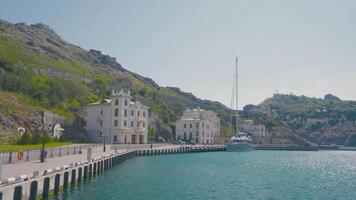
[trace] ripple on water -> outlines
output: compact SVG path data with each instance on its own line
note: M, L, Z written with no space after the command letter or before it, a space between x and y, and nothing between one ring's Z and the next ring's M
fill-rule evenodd
M147 200L160 199L249 199L257 200L263 199L337 199L352 200L356 199L356 152L348 151L329 151L307 152L279 151L254 151L245 153L225 152L186 154L159 156L140 157L127 160L108 172L93 179L77 187L62 197L67 200L92 199L143 199Z

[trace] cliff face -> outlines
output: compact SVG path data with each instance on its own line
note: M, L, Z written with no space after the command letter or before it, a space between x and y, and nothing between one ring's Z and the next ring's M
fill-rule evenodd
M108 96L112 88L119 88L130 89L134 98L151 107L152 118L156 121L158 129L158 135L167 139L171 139L174 126L173 122L181 115L182 111L188 107L200 106L205 109L214 110L221 113L228 113L229 109L220 103L200 99L191 94L187 95L179 90L160 86L151 79L129 71L112 57L108 55L103 55L99 50L91 50L87 51L64 40L49 27L43 24L27 25L23 23L15 24L0 20L0 133L16 132L18 126L27 128L31 132L39 125L39 111L49 110L66 118L66 129L71 138L85 140L85 133L83 129L83 107L89 103L99 100ZM226 119L223 124L227 123Z

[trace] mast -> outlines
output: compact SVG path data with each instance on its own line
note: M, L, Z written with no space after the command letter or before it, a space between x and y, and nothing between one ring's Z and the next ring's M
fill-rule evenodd
M231 122L232 124L235 123L235 130L232 130L233 134L237 136L238 134L238 57L236 57L235 66L235 71L233 77L233 84L231 100L231 108L233 111ZM234 115L236 117L234 123L233 119Z
M235 81L236 86L235 87L236 91L234 92L236 92L235 96L236 100L235 98L236 114L236 134L237 136L239 131L238 126L238 100L239 95L238 92L238 57L236 57L236 64L235 62L236 66Z

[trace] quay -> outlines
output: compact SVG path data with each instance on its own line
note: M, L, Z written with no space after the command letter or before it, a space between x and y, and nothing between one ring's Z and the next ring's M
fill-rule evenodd
M276 150L293 151L317 151L319 150L318 146L309 146L291 145L255 145L255 150Z
M57 195L62 191L74 186L83 181L87 181L97 175L105 172L126 159L138 156L159 155L170 154L191 153L221 151L226 151L225 145L196 145L192 146L184 145L154 145L152 149L147 145L109 145L106 153L95 152L93 159L77 161L86 154L64 156L59 158L52 158L46 163L39 163L38 161L9 164L5 164L5 174L10 178L0 179L0 200L10 199L19 200L28 199L32 200L39 199L49 199L50 196ZM43 169L47 166L51 166L52 168ZM14 177L9 177L11 173ZM58 167L53 167L55 165Z
M136 155L139 156L156 155L171 154L190 153L206 152L221 151L226 151L226 146L224 145L210 145L208 146L199 145L195 146L182 146L170 148L162 149L152 149L136 150Z

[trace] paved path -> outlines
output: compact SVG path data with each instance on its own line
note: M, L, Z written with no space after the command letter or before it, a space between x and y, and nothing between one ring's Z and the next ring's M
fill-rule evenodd
M46 159L45 163L42 163L38 160L30 162L19 162L12 164L3 164L2 171L2 178L6 178L13 177L21 175L25 175L32 176L34 171L39 171L40 176L46 169L51 169L65 165L70 165L70 163L73 163L86 160L87 158L87 151L83 150L82 154L66 155L61 157L49 158ZM103 152L103 146L99 147L93 148L92 158L99 158L105 155L109 155L115 152L115 150L111 150L110 145L107 145L106 152ZM149 149L151 145L148 144L144 145L117 145L117 152L125 152L129 150L140 149ZM181 145L159 144L153 145L153 149L177 148Z
M83 161L87 159L87 153L85 149L82 154L70 155L68 155L60 157L52 158L47 158L44 163L42 163L38 160L30 162L21 162L13 164L4 164L2 168L2 177L0 178L7 178L21 175L25 175L32 176L34 171L39 171L40 174L43 174L44 170L63 166L64 165L70 165L70 163L74 163L79 161ZM93 149L92 159L93 158L98 158L105 155L109 155L115 152L113 151L115 150L110 150L110 149L109 145L105 153L103 151L103 147L98 147ZM123 149L119 149L118 152L124 152L128 150Z

